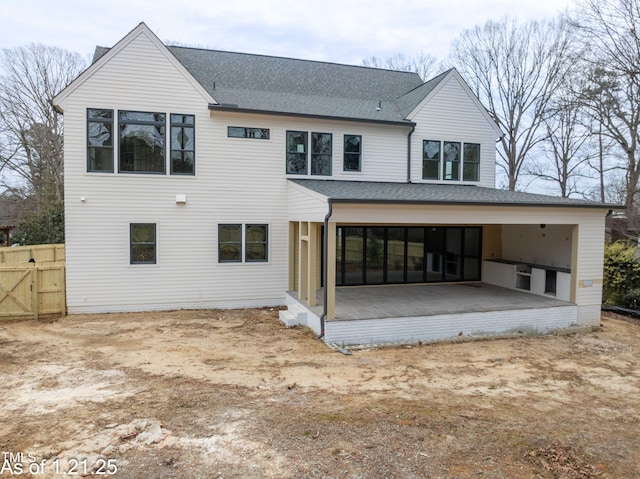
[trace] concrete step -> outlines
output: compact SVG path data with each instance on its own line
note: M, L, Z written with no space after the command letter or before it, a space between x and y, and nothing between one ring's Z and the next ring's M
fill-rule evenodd
M307 314L306 310L302 307L297 305L290 305L288 309L289 310L279 311L279 319L288 327L299 325L307 325Z

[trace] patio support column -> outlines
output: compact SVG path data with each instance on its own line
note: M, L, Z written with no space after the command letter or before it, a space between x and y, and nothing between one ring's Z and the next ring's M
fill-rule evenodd
M577 303L578 277L578 269L579 239L579 225L573 225L572 232L571 262L571 273L570 296L570 302Z
M317 266L318 240L319 229L317 223L310 223L308 225L308 240L307 244L308 248L307 259L308 259L307 272L307 300L308 306L314 306L317 304L316 297L316 293L318 285L317 282Z
M299 222L299 259L298 263L299 267L298 278L298 298L302 301L306 301L308 297L308 257L309 253L308 248L308 223L304 222Z
M296 254L295 256L296 248L296 231L298 224L294 222L289 222L289 229L288 252L288 290L293 292L296 288L295 274L296 262Z
M326 297L327 301L326 308L326 319L330 320L335 319L336 315L335 310L336 271L336 223L328 221L327 226L327 251L326 255L327 269L325 281L325 287L327 291Z

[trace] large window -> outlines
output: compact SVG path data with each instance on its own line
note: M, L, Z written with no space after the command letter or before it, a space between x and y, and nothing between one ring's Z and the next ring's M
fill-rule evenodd
M423 179L440 180L441 147L441 142L432 140L423 140L423 171L422 175Z
M156 113L125 111L119 111L119 172L158 173L162 174L166 172L165 163L165 145L166 115L162 113Z
M268 262L268 225L264 224L246 224L244 228L242 224L220 224L218 227L218 261L221 263L239 263L243 261L248 262Z
M195 175L195 115L170 114L171 122L171 174L176 174Z
M299 131L287 131L286 136L287 140L286 165L286 174L307 174L307 155L308 133Z
M347 285L471 281L478 281L481 277L481 251L482 229L478 227L406 226L376 226L360 227L338 226L336 240L336 285Z
M156 223L132 223L130 226L130 264L156 264Z
M463 149L463 180L468 181L479 181L480 148L480 144L472 143L465 143Z
M352 171L357 172L361 171L362 141L361 135L344 135L344 146L343 169L345 171Z
M311 132L311 146L309 155L309 133L301 131L287 131L286 136L286 174L315 175L331 176L332 154L332 134Z
M113 114L113 110L101 109L87 109L87 172L108 172L112 173L114 171L113 162L113 127L114 121Z
M474 143L465 143L449 141L443 142L439 140L423 140L423 149L422 178L428 180L436 180L459 181L462 172L462 181L479 181L480 154L480 144Z

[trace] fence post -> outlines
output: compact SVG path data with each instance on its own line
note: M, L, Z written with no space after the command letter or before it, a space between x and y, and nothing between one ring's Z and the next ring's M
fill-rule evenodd
M39 290L38 279L38 270L34 263L31 263L31 281L32 297L32 301L33 319L38 321L39 307L39 294L38 288Z

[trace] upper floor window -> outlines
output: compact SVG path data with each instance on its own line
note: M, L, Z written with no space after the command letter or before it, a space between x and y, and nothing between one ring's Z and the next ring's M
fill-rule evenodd
M87 109L87 171L92 172L108 172L112 173L114 171L113 160L113 127L114 123L113 110L101 109Z
M465 143L463 150L463 180L468 181L479 181L480 148L480 144L472 143Z
M228 126L228 137L237 138L267 139L271 138L270 137L270 130L266 128L256 128L240 127Z
M321 175L330 176L331 174L332 156L332 134L328 133L312 133L311 138L311 175Z
M309 133L302 131L287 131L286 136L286 174L305 174L331 176L332 154L332 134L311 132L311 140L310 157L309 154Z
M423 140L423 149L422 178L428 180L462 181L479 181L480 154L480 144L474 143L465 143L449 141L431 140Z
M443 148L443 180L459 181L460 177L460 142L453 142L445 141Z
M436 180L440 179L441 144L441 141L425 140L423 142L423 173L422 175L423 179L429 179Z
M176 174L195 175L195 115L171 114L171 149L170 158L171 174Z
M300 131L287 131L286 136L287 147L286 154L286 174L307 174L307 155L308 133Z
M155 173L165 173L165 145L166 115L162 113L156 113L125 111L119 111L119 172Z
M362 141L361 135L344 135L344 146L343 169L345 171L353 171L357 172L361 171Z

